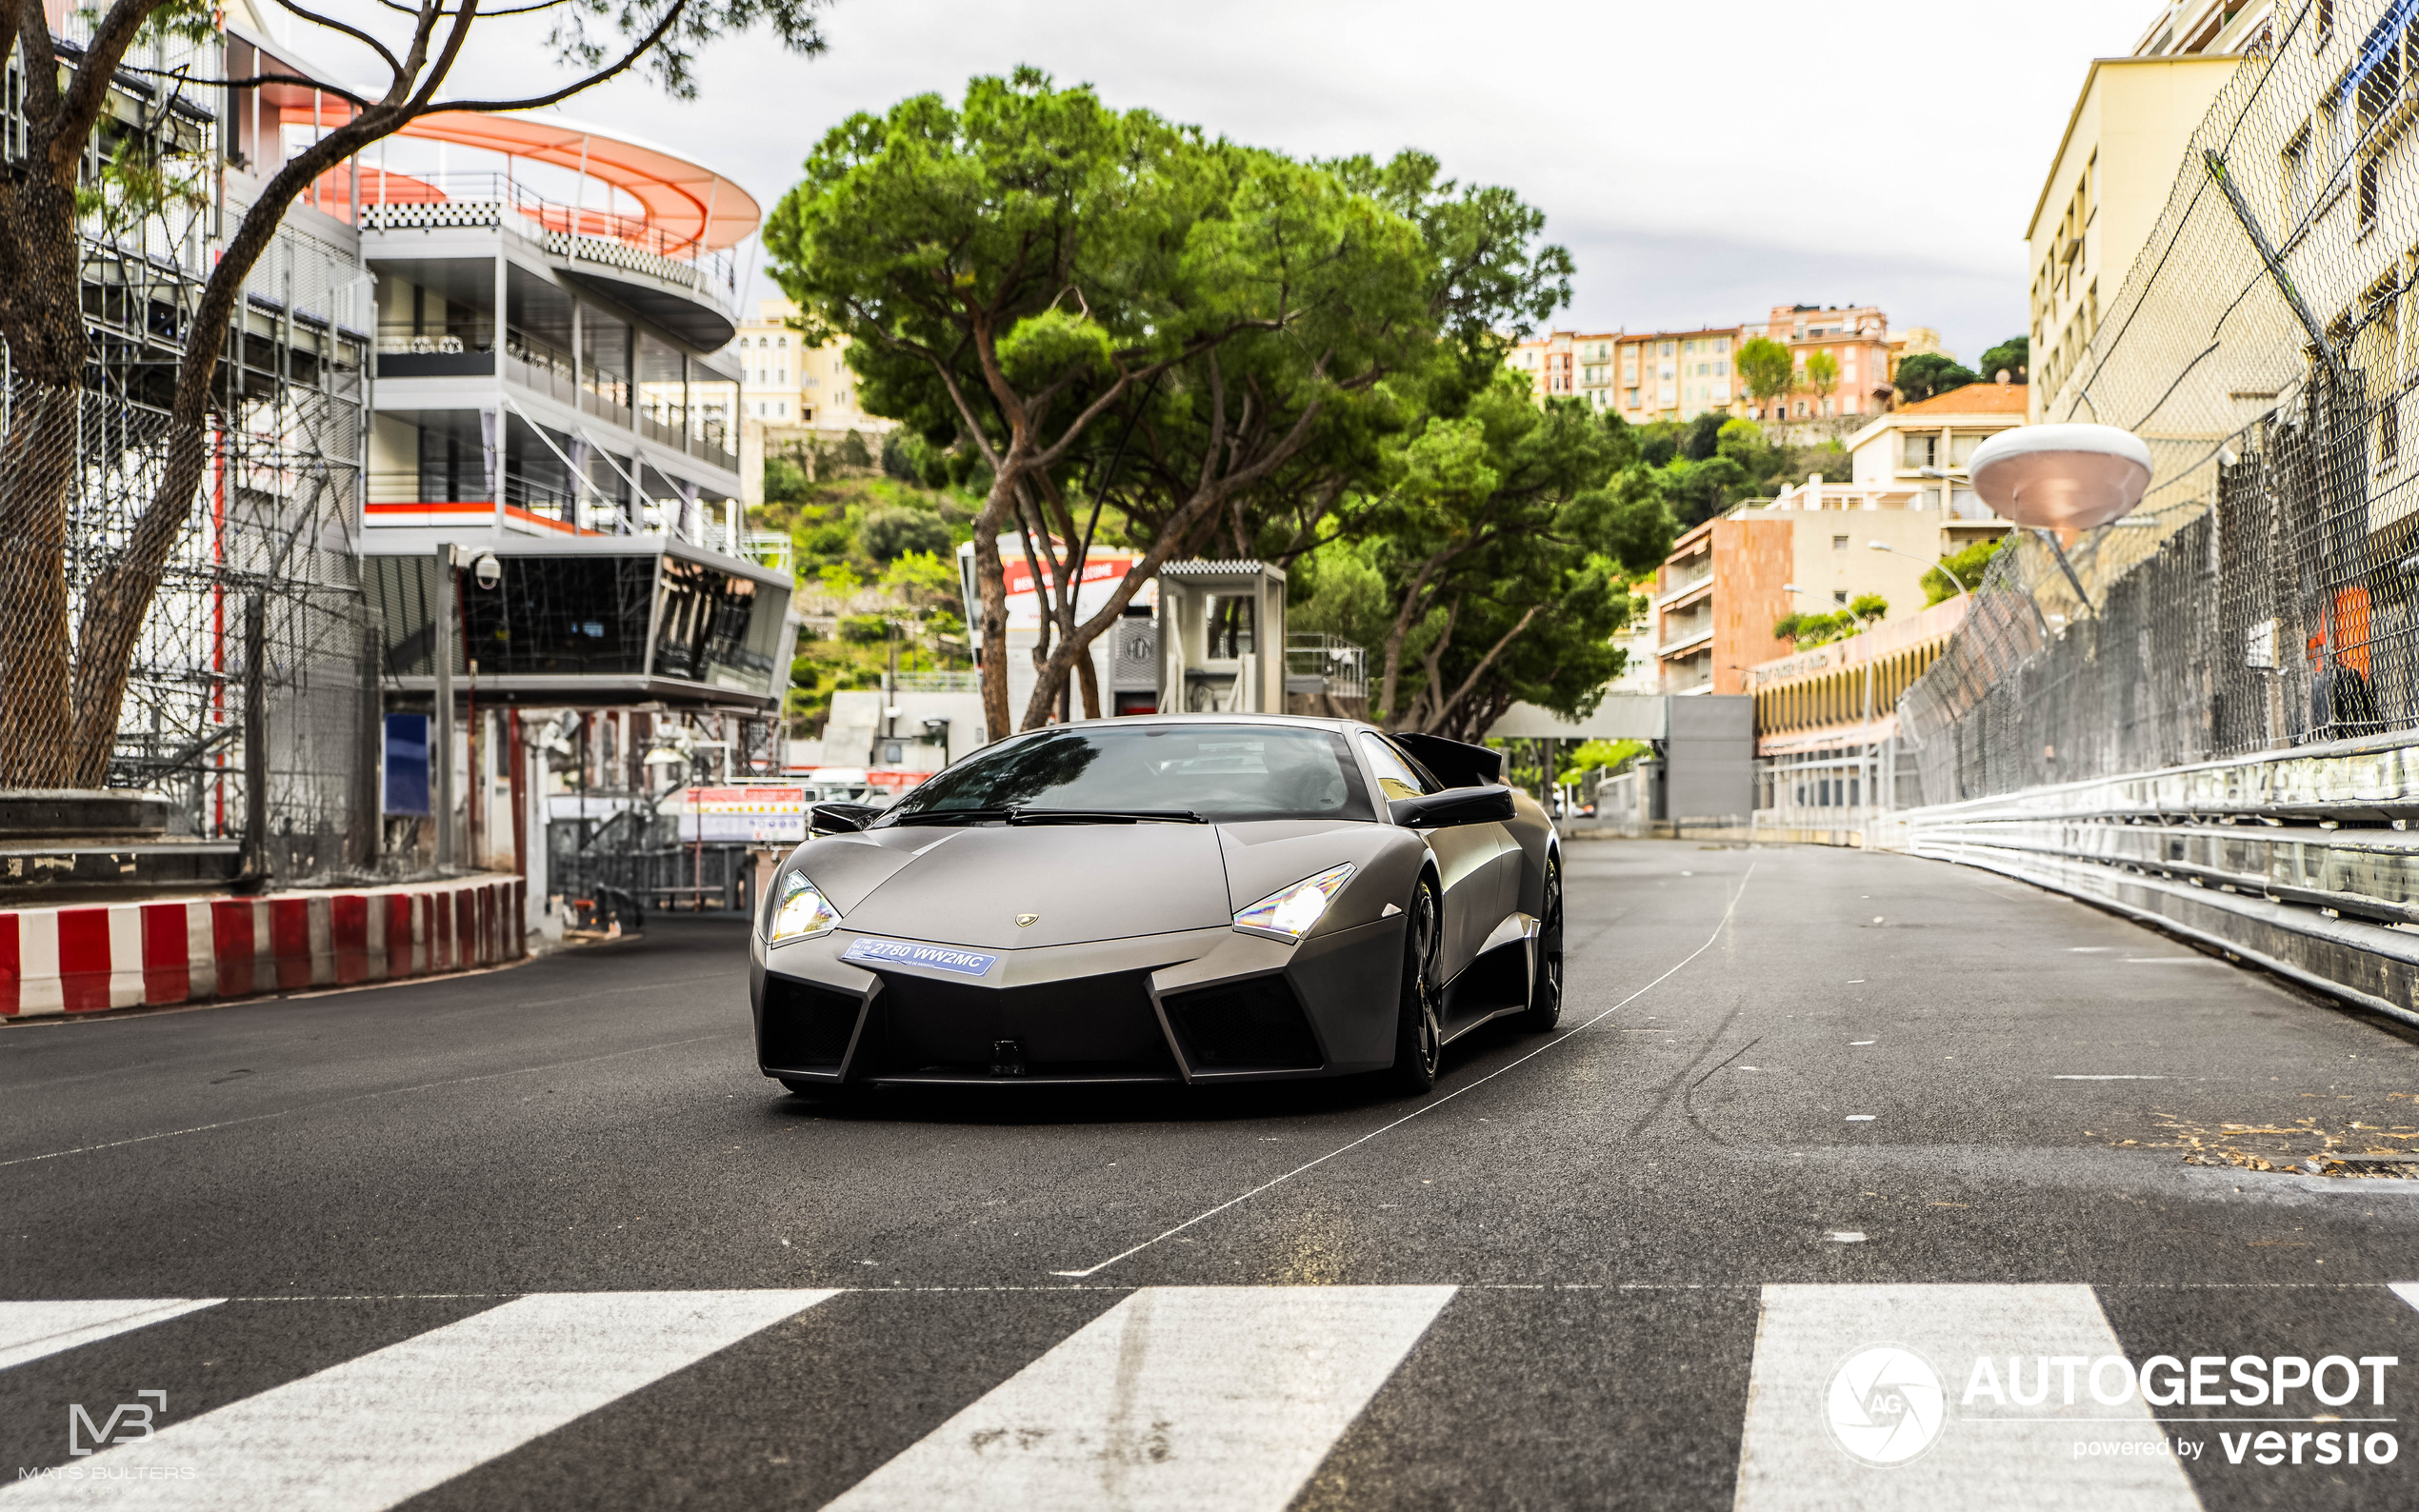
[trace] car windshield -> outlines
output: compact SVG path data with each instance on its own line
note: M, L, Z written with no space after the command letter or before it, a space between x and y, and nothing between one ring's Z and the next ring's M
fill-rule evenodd
M1192 817L1220 822L1277 819L1371 819L1375 817L1342 735L1325 729L1250 725L1170 724L1051 729L1000 745L933 777L896 805L879 823L933 822L952 812L984 811L991 817L1012 810L1077 810L1104 816L1121 814Z

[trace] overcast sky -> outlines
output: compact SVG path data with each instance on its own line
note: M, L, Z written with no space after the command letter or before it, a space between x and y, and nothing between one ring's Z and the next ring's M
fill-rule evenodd
M924 90L957 96L967 77L1031 62L1067 82L1091 82L1112 106L1143 106L1241 141L1308 156L1423 148L1462 180L1509 184L1548 213L1548 236L1569 247L1578 265L1572 306L1555 325L1634 330L1737 323L1777 303L1881 304L1894 327L1933 326L1963 361L2025 328L2023 232L2090 58L2126 52L2159 7L2145 0L2034 0L2020 8L1953 0L1445 5L1414 0L837 0L826 13L829 53L801 61L758 39L721 44L704 55L700 99L684 105L633 83L575 100L569 111L689 151L735 177L770 207L827 128ZM527 77L527 60L493 49L476 71Z

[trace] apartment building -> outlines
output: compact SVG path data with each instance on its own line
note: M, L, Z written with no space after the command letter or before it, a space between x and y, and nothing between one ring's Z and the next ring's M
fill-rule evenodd
M788 299L760 300L756 318L740 322L730 354L742 375L742 416L776 430L786 428L836 433L856 430L870 433L888 432L894 422L867 413L862 407L855 380L846 362L847 337L811 347L792 325L800 310Z
M1972 488L1966 470L1974 451L1987 437L2025 424L2029 401L2025 384L1975 383L1876 416L1847 441L1851 464L1850 487L1861 497L1874 497L1879 507L1917 510L1940 515L1943 554L2007 532L2010 526L1984 505Z
M1866 594L1878 594L1889 607L1878 625L1889 627L1927 611L1923 579L1940 558L2009 528L1960 486L1957 457L1994 430L2021 423L2022 393L1994 383L1998 411L1987 409L1989 395L1963 399L1963 408L1932 408L1968 390L1878 417L1856 436L1849 479L1813 479L1781 492L1768 507L1742 507L1695 527L1677 540L1658 577L1653 601L1653 649L1665 693L1736 693L1753 690L1750 668L1792 654L1791 644L1771 634L1772 625L1789 613L1836 613Z
M1749 401L1743 411L1750 418L1767 423L1798 422L1873 413L1888 408L1893 368L1893 341L1885 313L1877 307L1772 306L1764 322L1744 327L1741 339L1766 338L1786 347L1791 354L1794 383L1789 393L1768 402ZM1828 384L1817 383L1809 366L1818 354L1829 355L1835 372Z
M1598 410L1609 408L1611 394L1610 359L1617 333L1552 331L1516 345L1509 359L1510 367L1529 377L1537 399L1579 397Z
M2132 57L2094 60L2089 70L2027 229L2032 419L2037 422L2075 376L2083 354L2098 329L2103 301L2113 297L2163 212L2189 140L2239 62L2239 46L2266 36L2270 6L2226 6L2219 0L2166 6Z

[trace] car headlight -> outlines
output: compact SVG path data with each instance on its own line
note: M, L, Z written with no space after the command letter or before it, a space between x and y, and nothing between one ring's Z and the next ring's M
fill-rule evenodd
M1328 869L1287 887L1234 914L1234 926L1292 942L1301 939L1314 926L1357 869L1349 863Z
M784 875L778 886L767 933L768 944L776 944L827 932L839 922L840 914L803 873L791 870Z

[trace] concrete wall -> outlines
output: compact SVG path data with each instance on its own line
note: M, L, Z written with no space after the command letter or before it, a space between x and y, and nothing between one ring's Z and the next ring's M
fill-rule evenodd
M1744 696L1712 695L1671 698L1665 761L1666 789L1664 817L1679 822L1735 817L1743 822L1753 810L1754 768L1753 699Z

